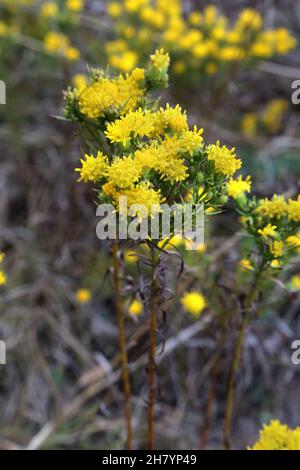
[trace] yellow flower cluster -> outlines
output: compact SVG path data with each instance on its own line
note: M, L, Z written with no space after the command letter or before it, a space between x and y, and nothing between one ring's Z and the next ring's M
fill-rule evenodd
M230 150L225 146L220 147L220 143L221 142L217 141L216 145L212 144L207 147L207 156L208 160L213 162L215 167L216 171L226 176L231 176L235 174L237 170L241 168L242 164L241 160L236 158L235 150L234 148Z
M38 6L36 0L2 0L0 3L5 8L4 15L5 21L0 21L0 38L2 36L14 38L19 33L28 36L34 35L34 40L38 39L43 42L43 48L48 54L61 56L70 61L75 61L79 59L80 53L78 49L73 46L69 38L71 27L77 24L77 18L84 6L85 0L67 0L61 4L61 2L52 0L43 2ZM24 17L24 21L20 21L20 9ZM63 23L65 34L61 32L62 21ZM31 24L34 24L34 29L32 33ZM34 16L34 21L31 20Z
M279 420L272 420L269 425L264 424L263 428L260 432L259 439L249 450L300 450L300 428L291 429L286 425L282 424Z
M125 114L131 110L136 109L141 103L144 93L144 69L135 68L130 74L124 75L111 79L106 77L102 77L97 80L91 85L82 90L79 97L79 108L82 114L91 119L95 119L105 115L108 111L120 114Z
M296 200L290 199L287 202L284 197L285 196L275 194L272 199L264 199L260 201L258 208L260 214L266 217L273 218L277 219L282 217L287 216L290 221L296 222L300 222L300 195Z
M268 133L275 134L279 131L282 124L283 117L288 109L288 103L286 100L277 98L271 101L257 114L253 113L246 113L243 117L241 121L241 129L244 135L249 138L254 137L258 133L258 129L261 130L266 130Z
M244 181L241 175L238 178L234 179L231 177L228 183L228 195L234 199L236 199L240 197L246 193L247 192L248 194L251 190L251 177L249 176L248 175Z
M173 72L179 74L183 74L189 70L201 68L204 73L209 75L214 74L228 64L237 61L249 62L253 59L257 60L269 58L278 54L286 54L296 46L296 41L286 29L280 28L272 30L264 29L264 20L258 11L248 8L240 12L234 24L230 24L229 19L220 13L214 5L209 5L201 11L192 11L186 18L180 0L173 0L171 9L169 0L124 0L108 2L108 13L113 19L115 24L116 40L109 42L106 48L110 64L121 71L129 71L135 66L137 62L142 63L153 49L163 47L170 51L174 58ZM158 54L154 59L158 67L167 67L167 62L161 61Z
M75 171L80 173L80 177L77 181L89 182L89 181L94 183L102 179L106 172L108 166L106 157L98 150L97 156L90 155L86 154L85 159L81 159L81 168L76 168Z
M189 194L191 202L196 204L208 201L212 212L227 201L227 181L241 166L241 160L236 157L235 151L219 144L205 146L203 139L203 129L189 127L186 112L178 105L172 107L168 103L162 108L149 97L150 90L165 85L168 74L169 59L167 54L160 50L151 55L148 69L135 68L131 73L112 77L98 70L92 70L89 78L92 84L88 86L86 77L80 77L75 89L65 93L65 117L83 123L86 130L92 126L91 133L100 137L95 143L97 146L102 138L106 154L100 151L95 155L86 154L81 160L81 165L74 170L80 175L78 181L91 182L98 187L100 200L112 202L122 213L121 197L127 197L126 208L134 204L143 204L150 214L152 205L157 212L163 202L181 203L185 193ZM250 178L243 181L240 177L235 183L231 178L229 186L231 194L250 190ZM138 208L134 215L143 216Z
M174 108L170 107L168 103L165 109L161 108L158 112L153 112L146 110L139 109L136 111L132 111L113 123L108 125L107 130L105 134L112 143L120 143L125 147L134 137L146 137L150 138L159 135L163 135L167 129L176 132L184 131L188 129L186 112L183 113L179 105Z
M284 196L275 194L271 199L256 199L248 200L244 195L243 199L236 198L240 211L245 214L241 219L249 232L254 238L267 266L269 265L273 268L277 268L281 267L282 261L289 256L300 252L300 234L299 230L300 216L300 196L296 199L292 199L286 200ZM240 266L245 270L250 270L247 260Z
M62 33L54 31L50 31L52 32L48 32L44 38L44 48L47 53L55 55L60 55L71 61L75 61L79 59L80 53L78 49L70 45L70 41L68 37Z
M290 281L291 285L292 288L298 290L300 290L300 275L296 275L292 277Z

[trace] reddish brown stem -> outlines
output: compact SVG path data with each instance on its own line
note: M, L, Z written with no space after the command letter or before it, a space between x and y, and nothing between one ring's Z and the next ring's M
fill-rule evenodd
M114 241L112 250L113 260L113 267L115 295L115 304L119 338L119 345L121 360L122 377L123 385L123 390L125 398L125 406L124 411L127 434L126 441L126 448L131 451L132 448L132 427L131 420L132 422L131 399L131 389L129 376L128 363L126 344L125 323L124 312L122 306L121 286L120 275L120 261L118 255L119 248L118 241Z
M209 430L211 425L212 411L213 405L216 399L216 389L218 381L221 363L222 361L222 352L219 352L216 359L212 370L211 377L211 381L209 389L205 408L204 417L203 427L200 436L200 449L205 449L207 444Z
M157 318L157 283L155 271L155 262L154 255L152 252L152 273L151 290L150 313L150 323L149 342L148 365L148 403L147 416L148 430L147 447L150 451L154 449L154 408L155 398L156 376L156 366L155 362L156 342Z

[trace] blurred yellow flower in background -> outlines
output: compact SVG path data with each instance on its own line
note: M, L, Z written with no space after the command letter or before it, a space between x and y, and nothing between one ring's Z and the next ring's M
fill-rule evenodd
M75 298L77 302L81 304L85 304L89 302L90 301L92 296L91 291L87 289L82 288L78 290L77 291L75 294Z
M2 271L0 271L0 286L6 284L6 276L4 272Z
M300 275L296 275L292 277L290 281L291 282L291 286L296 289L299 290L300 290Z
M199 317L207 305L205 297L199 292L197 291L193 291L184 294L181 299L181 303L187 312L191 313L194 317Z
M143 306L142 302L139 301L135 299L135 301L134 299L130 305L128 310L131 315L137 316L141 314L143 310Z
M57 16L59 10L57 4L54 2L45 2L41 7L41 16L45 17L46 18L52 18L56 16Z

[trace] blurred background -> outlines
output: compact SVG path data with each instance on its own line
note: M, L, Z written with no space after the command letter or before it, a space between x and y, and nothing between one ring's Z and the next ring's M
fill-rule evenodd
M110 245L97 240L94 196L87 186L77 184L74 171L83 150L77 127L63 120L63 91L71 85L84 86L86 67L102 67L125 73L136 65L145 65L148 55L158 47L170 44L171 68L169 89L164 92L162 102L179 103L191 117L191 122L203 127L206 142L215 142L218 137L224 144L236 148L244 163L244 172L252 174L255 195L270 197L273 193L300 194L300 107L291 103L292 82L300 77L299 49L300 1L292 0L159 2L174 13L174 24L168 29L169 38L164 37L166 25L144 7L150 2L86 0L53 1L17 0L0 0L0 79L6 83L6 104L0 104L0 250L6 255L1 265L7 281L0 286L0 339L7 343L7 365L0 365L0 448L95 449L120 449L124 448L123 399L120 377L112 282ZM248 284L237 266L245 248L238 218L228 203L225 211L209 223L205 246L192 254L180 248L186 266L175 290L176 266L167 266L172 298L160 320L159 339L161 346L157 359L156 441L161 449L221 448L227 373L238 322L234 313L224 325L222 311L232 312ZM291 342L300 337L300 281L291 283L299 273L298 259L276 281L266 287L257 306L257 313L247 333L238 383L233 432L233 447L242 449L254 442L263 421L277 417L291 426L300 426L300 368L291 364ZM130 310L138 275L130 244L123 244L124 289L133 393L133 419L136 448L146 448L146 379L147 319L144 313ZM223 38L245 8L253 8L262 15L264 31L285 28L289 34L278 32L276 51L258 48L242 56L231 46L221 55ZM205 294L209 307L200 318L184 312L179 297L191 286ZM204 50L202 37L188 34L179 17L196 30L204 19L214 33L208 31ZM196 40L195 55L189 53ZM137 15L141 4L144 14Z

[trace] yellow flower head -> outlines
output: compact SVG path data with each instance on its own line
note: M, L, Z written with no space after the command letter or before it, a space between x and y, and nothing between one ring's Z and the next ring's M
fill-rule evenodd
M6 276L4 272L2 271L0 271L0 286L3 285L7 284L6 283Z
M241 168L242 164L241 160L236 158L235 150L234 148L230 150L224 145L221 148L219 140L216 145L212 144L207 147L207 156L208 160L213 161L216 171L226 176L233 176L237 170Z
M99 150L96 157L92 155L85 154L85 159L81 159L81 168L76 168L75 171L80 173L80 177L77 182L91 182L95 183L105 176L108 166L107 161L107 157L102 154Z
M249 138L254 137L256 133L257 129L257 125L258 119L255 113L248 113L243 116L241 124L242 131L245 136Z
M288 216L290 220L296 222L300 222L300 194L297 199L298 200L295 200L289 199L288 204L287 210Z
M149 111L144 111L140 109L136 111L131 111L124 116L117 120L112 123L108 124L105 134L110 141L114 143L121 143L124 147L129 143L132 138L139 137L150 137L154 133L155 125L155 115Z
M260 201L258 208L259 213L264 216L272 218L278 218L282 217L286 214L287 210L287 204L284 198L284 196L275 194L271 200L267 199L264 199Z
M192 291L184 294L181 299L181 302L186 311L190 313L196 317L199 317L207 305L204 297L201 293L196 291Z
M138 60L138 55L133 51L127 50L117 55L111 55L109 58L109 62L111 66L118 70L122 72L128 72L132 70L135 66L136 65Z
M43 16L45 18L51 18L55 17L58 13L58 7L56 3L52 1L48 2L46 2L42 5L41 10L41 16Z
M300 247L300 231L298 234L290 236L286 239L287 246L293 249L299 249Z
M123 115L130 111L138 107L144 95L143 85L144 73L143 69L134 69L131 74L125 76L121 75L119 77L111 79L107 78L102 78L86 88L80 95L79 100L79 106L81 113L92 119L96 119L111 111L117 112Z
M163 49L159 49L161 50L156 50L154 54L150 56L151 63L154 68L160 71L165 71L168 69L170 62L170 58L168 53L165 53Z
M79 59L80 55L80 51L77 48L73 47L68 47L63 53L64 57L69 60L71 61L75 61Z
M242 259L240 262L240 268L244 271L252 271L254 269L249 259Z
M85 304L89 302L91 299L91 291L87 289L79 289L75 294L75 298L77 302L81 304Z
M121 15L122 11L122 7L120 3L116 1L115 1L108 3L107 10L108 14L114 18L118 17Z
M300 275L296 275L292 277L290 281L291 285L291 287L295 289L300 290Z
M127 250L123 252L124 260L127 264L134 264L138 261L138 257L135 251L133 250Z
M242 176L239 176L236 180L231 177L228 183L228 195L232 197L233 199L237 199L241 196L246 192L250 193L251 189L251 177L247 176L245 180L242 179Z
M262 237L264 239L266 239L274 237L277 235L276 228L277 230L277 226L276 226L269 224L267 226L262 229L259 229L258 232Z
M248 450L300 450L300 428L292 429L286 425L282 424L277 420L272 420L269 425L264 424L263 428L260 432L258 441Z
M274 256L276 258L282 257L284 252L284 243L283 241L279 241L275 240L272 245L270 250L271 252Z
M44 39L44 44L45 50L49 53L53 54L54 53L63 53L69 46L69 39L62 33L57 32L53 31L49 31L46 35Z
M133 205L139 205L133 210L132 206L130 216L134 217L138 217L141 219L154 215L160 211L160 204L165 200L161 197L160 190L157 191L150 187L150 183L142 182L141 183L129 189L123 191L119 193L119 196L126 196L128 208Z
M68 9L73 12L80 12L83 8L84 4L84 0L67 0L66 5L67 9Z
M134 183L138 181L142 174L142 168L137 160L129 156L129 157L120 158L120 157L115 158L112 164L107 169L107 173L108 181L112 183L116 187L124 189L131 187Z
M143 304L139 301L135 299L135 301L134 299L130 305L128 310L131 315L138 316L142 313L143 309Z
M246 8L248 9L243 10L240 15L237 21L236 28L239 29L246 29L255 30L255 31L260 29L263 25L263 19L258 11L254 10L256 9Z

